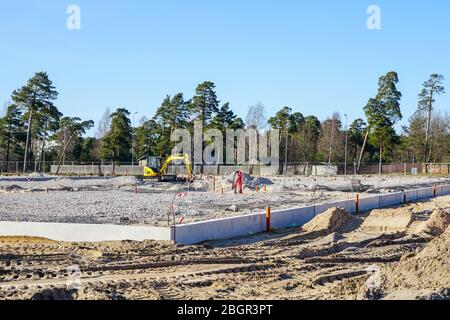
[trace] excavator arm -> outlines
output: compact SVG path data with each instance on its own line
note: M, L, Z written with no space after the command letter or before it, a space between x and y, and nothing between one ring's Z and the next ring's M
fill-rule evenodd
M159 171L159 176L164 176L170 164L175 161L182 160L183 160L187 170L188 177L192 179L192 167L189 155L187 154L181 154L179 155L172 155L168 157L164 163Z

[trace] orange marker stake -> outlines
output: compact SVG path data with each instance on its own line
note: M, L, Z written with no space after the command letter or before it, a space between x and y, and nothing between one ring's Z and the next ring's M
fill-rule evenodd
M360 194L356 193L356 202L355 200L356 208L356 213L359 213L359 195Z
M268 207L266 209L266 218L267 232L271 232L271 209L272 208Z

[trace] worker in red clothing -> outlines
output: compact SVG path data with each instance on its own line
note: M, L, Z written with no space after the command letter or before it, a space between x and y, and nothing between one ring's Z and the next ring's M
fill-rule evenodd
M233 183L233 187L235 194L239 192L241 194L243 194L243 174L241 171L237 171L234 176Z

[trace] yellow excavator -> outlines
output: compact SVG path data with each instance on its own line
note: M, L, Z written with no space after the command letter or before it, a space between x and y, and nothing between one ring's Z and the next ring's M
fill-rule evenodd
M179 154L177 155L172 155L167 158L163 164L163 157L153 156L146 156L146 164L144 167L144 179L158 179L158 181L167 180L176 180L178 175L167 175L167 170L170 165L175 162L183 162L186 167L187 176L190 181L193 176L192 167L189 154Z

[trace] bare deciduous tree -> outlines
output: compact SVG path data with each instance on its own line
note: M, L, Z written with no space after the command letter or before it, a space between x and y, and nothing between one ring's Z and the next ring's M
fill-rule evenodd
M256 105L249 107L246 118L246 126L248 127L252 127L258 130L264 130L267 126L267 120L265 106L261 103L256 104Z

